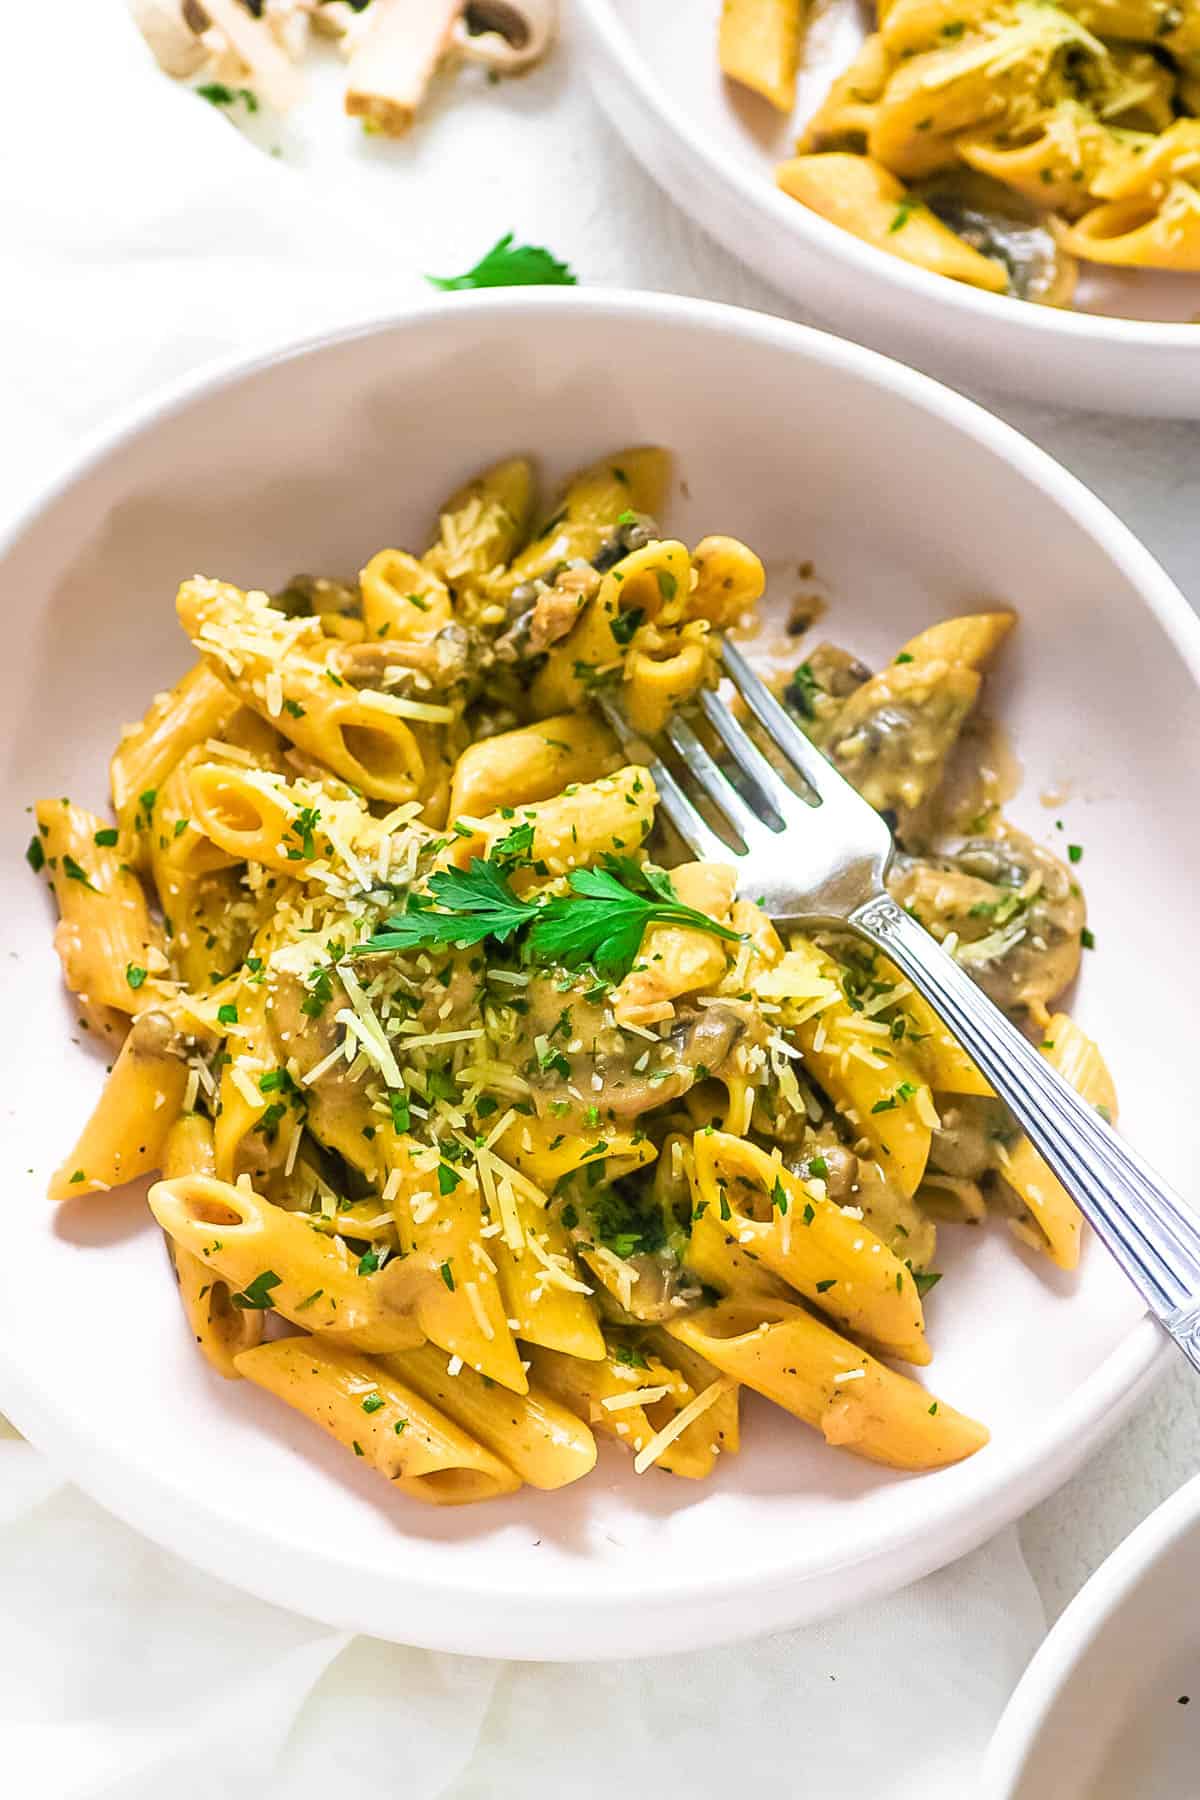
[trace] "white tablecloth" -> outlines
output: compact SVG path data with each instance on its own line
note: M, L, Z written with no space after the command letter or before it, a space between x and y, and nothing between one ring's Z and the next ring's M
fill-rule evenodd
M769 1782L822 1799L933 1800L972 1792L976 1757L1043 1629L1107 1552L1200 1462L1200 1389L1174 1370L1130 1425L1063 1491L973 1556L886 1602L828 1625L730 1650L604 1667L513 1665L427 1654L344 1636L225 1590L111 1521L15 1438L0 1439L0 1765L13 1800L275 1799L310 1800L345 1791L357 1800L534 1800L618 1792L705 1797ZM507 228L568 258L585 282L695 293L800 318L803 311L756 281L670 207L598 116L572 46L527 81L490 90L470 76L442 84L429 117L405 144L366 141L339 113L332 67L296 122L252 121L258 149L219 114L157 74L125 22L121 0L42 0L7 20L0 157L0 513L16 506L77 439L156 383L217 355L415 297L421 272L457 273ZM1200 594L1200 427L993 404L1107 498L1192 595Z

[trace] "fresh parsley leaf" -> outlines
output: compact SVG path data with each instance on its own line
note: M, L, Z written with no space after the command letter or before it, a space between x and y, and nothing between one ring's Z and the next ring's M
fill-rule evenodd
M739 941L738 934L712 920L705 914L672 899L662 898L659 882L669 878L637 870L638 879L652 886L653 899L632 891L623 878L631 867L629 859L608 859L601 868L573 871L569 877L570 896L558 897L539 909L528 937L534 955L573 969L590 963L604 979L619 980L629 971L638 955L644 930L651 923L677 924L705 931L726 941Z
M252 114L257 113L259 106L258 96L250 89L242 86L235 90L221 82L211 82L198 85L194 91L202 98L215 106L232 106L239 98L245 105L248 113Z
M99 893L80 864L70 854L64 854L62 858L62 868L67 877L82 884L89 892Z
M238 1010L235 1003L224 1003L217 1008L217 1021L221 1024L236 1024L238 1020Z
M364 1252L357 1265L357 1275L366 1276L377 1271L380 1265L379 1253L372 1248Z
M617 613L609 621L610 632L615 642L622 647L628 646L636 632L644 621L644 608L634 607Z
M494 843L490 851L489 860L502 866L509 866L529 859L534 839L534 825L532 821L528 821L511 829L505 836Z
M281 1277L272 1270L266 1270L259 1273L242 1292L231 1296L231 1301L234 1306L243 1310L269 1310L272 1304L270 1297L271 1290L280 1285Z
M449 278L428 275L424 278L440 291L450 291L524 285L577 285L577 278L566 264L557 260L546 248L514 243L514 233L508 232L501 237L470 270L461 275Z
M625 857L608 857L601 868L573 871L568 879L569 892L542 904L519 900L495 863L473 858L468 871L444 870L430 877L430 899L411 897L405 912L384 921L385 929L355 951L359 954L386 949L407 950L442 944L471 945L492 937L503 944L528 925L527 947L534 957L573 969L590 963L605 980L620 980L635 962L647 924L670 923L701 930L731 942L741 941L738 934L678 900L668 874Z
M783 694L785 705L804 719L812 720L817 715L813 697L824 692L809 663L805 661L798 666Z
M142 986L147 978L148 971L143 967L130 962L126 967L126 977L127 983L131 989L136 990Z
M34 835L31 839L25 853L27 862L35 874L40 873L44 866L46 859L43 845L39 836Z
M919 1296L923 1298L942 1278L941 1272L931 1271L912 1271L913 1277Z

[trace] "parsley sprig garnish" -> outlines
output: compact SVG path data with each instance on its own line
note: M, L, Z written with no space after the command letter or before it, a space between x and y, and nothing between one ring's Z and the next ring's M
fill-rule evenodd
M429 879L429 896L410 896L405 911L384 921L384 929L356 949L356 954L479 944L489 937L504 945L523 933L523 947L532 958L573 970L590 964L606 981L620 980L635 963L648 924L675 924L705 931L726 941L740 942L739 934L679 901L668 874L628 857L606 856L601 867L573 871L568 878L569 892L547 900L523 900L514 893L505 874L493 863L474 857L468 870L442 870Z
M448 278L427 275L425 279L434 287L446 291L528 285L577 285L577 278L567 264L558 260L544 247L515 244L513 232L508 232L465 274Z

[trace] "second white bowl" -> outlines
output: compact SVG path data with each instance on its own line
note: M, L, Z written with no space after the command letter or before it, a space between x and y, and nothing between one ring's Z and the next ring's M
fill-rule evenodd
M997 297L915 267L856 238L783 194L774 185L773 166L790 154L797 128L755 97L722 80L717 61L717 27L722 0L678 0L663 6L640 0L577 0L589 69L598 97L634 153L680 207L746 264L836 330L977 392L1007 390L1034 400L1105 412L1200 418L1200 326L1189 322L1200 310L1200 277L1120 271L1102 281L1107 311L1068 311ZM847 0L823 9L813 23L798 121L814 109L833 75L846 68L862 30L853 4Z

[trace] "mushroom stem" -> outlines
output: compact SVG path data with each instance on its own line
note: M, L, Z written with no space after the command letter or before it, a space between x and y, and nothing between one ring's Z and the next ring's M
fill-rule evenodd
M466 59L482 63L499 73L514 74L528 69L544 57L555 39L558 21L558 0L468 0L453 29L454 48Z
M202 11L233 53L246 68L248 85L252 85L259 99L277 112L287 110L300 96L303 90L302 78L277 41L268 22L254 16L235 0L189 0L189 11Z
M463 10L463 0L375 0L363 18L362 30L353 34L345 102L346 114L364 118L373 128L397 137L408 130L438 65L452 44L452 34Z

